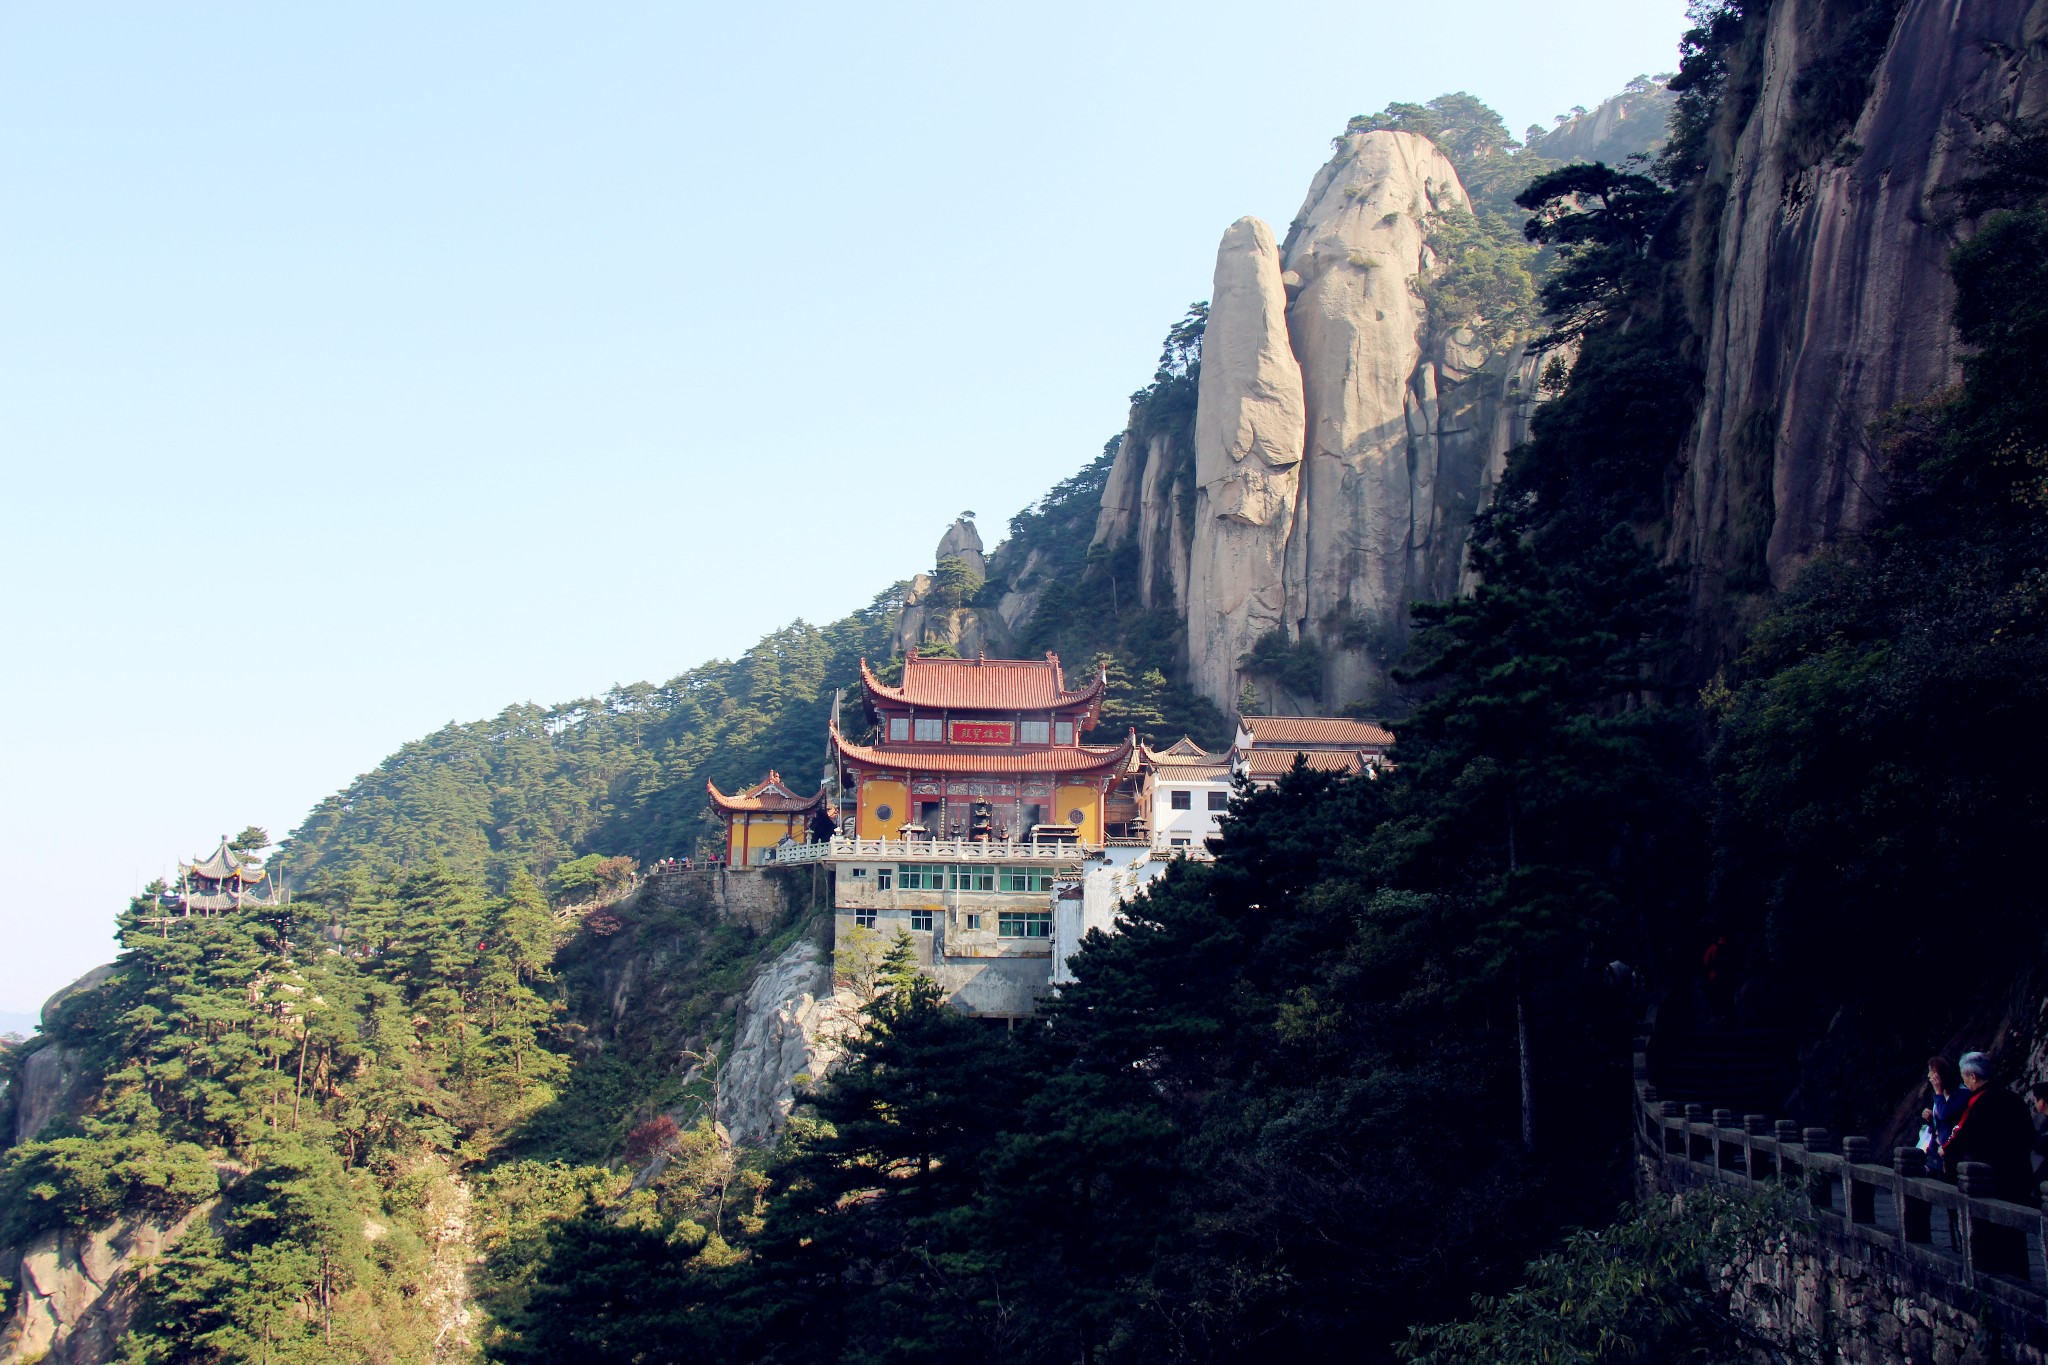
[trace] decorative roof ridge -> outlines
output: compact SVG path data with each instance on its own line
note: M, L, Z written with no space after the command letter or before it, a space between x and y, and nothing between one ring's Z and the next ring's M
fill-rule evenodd
M834 722L828 721L828 737L836 753L877 767L910 770L923 766L934 767L1000 760L1007 764L1029 759L1045 763L1045 771L1055 773L1063 771L1059 760L1063 755L1080 754L1094 761L1064 771L1093 771L1130 763L1140 747L1135 726L1129 729L1123 742L1113 746L1076 745L1064 748L1000 749L979 750L971 753L947 749L893 751L849 740Z
M1038 667L1041 661L1028 659L990 659L984 649L973 659L937 657L927 659L915 647L906 654L903 682L893 686L884 683L877 677L865 655L858 660L862 685L871 697L908 705L919 705L908 694L911 680L910 667L913 663L928 667L952 665L982 669L990 665ZM1107 692L1107 671L1106 664L1086 686L1069 689L1058 655L1052 651L1046 651L1043 662L1052 672L1053 695L1045 705L1057 710L1094 702ZM1019 707L998 706L991 709L1041 709L1038 702Z
M802 811L817 805L827 793L830 785L821 781L818 792L807 798L788 788L782 781L778 772L770 769L768 779L732 795L725 794L708 777L704 785L715 806L727 811L756 811L767 809L766 800L776 800L789 803L773 808L788 812ZM761 795L772 786L776 788L778 796L766 799Z

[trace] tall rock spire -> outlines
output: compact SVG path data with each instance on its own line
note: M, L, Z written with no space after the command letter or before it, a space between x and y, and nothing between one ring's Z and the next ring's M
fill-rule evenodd
M1285 623L1283 568L1288 530L1294 519L1305 422L1302 374L1290 343L1279 253L1267 224L1246 216L1226 230L1217 254L1210 315L1204 338L1195 431L1196 497L1187 604L1190 682L1212 699L1235 694L1238 659L1259 636Z
M1430 141L1413 134L1385 130L1347 135L1314 184L1287 237L1283 266L1300 284L1287 316L1294 350L1301 364L1306 408L1305 460L1288 553L1287 597L1291 631L1322 643L1327 660L1323 702L1338 706L1370 691L1381 669L1359 642L1398 639L1409 599L1416 594L1415 561L1433 537L1439 457L1436 377L1425 309L1414 282L1433 265L1426 240L1432 213L1470 207L1452 164Z

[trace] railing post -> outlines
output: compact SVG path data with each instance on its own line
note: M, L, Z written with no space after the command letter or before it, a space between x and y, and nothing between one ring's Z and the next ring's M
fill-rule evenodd
M1738 1120L1734 1111L1724 1108L1717 1108L1712 1111L1716 1132L1714 1138L1717 1170L1730 1172L1741 1171L1746 1175L1746 1163L1743 1145L1728 1136L1729 1132L1738 1130Z
M2048 1184L2037 1184L2035 1187L2037 1203L2044 1205L2041 1221L2036 1224L2033 1240L2041 1252L2041 1263L2045 1273L2048 1273L2048 1202L2041 1199L2042 1192L2048 1191ZM2029 1278L2031 1282L2031 1257L2030 1255Z
M1796 1121L1781 1119L1774 1122L1774 1135L1779 1147L1779 1179L1786 1182L1796 1182L1801 1178L1803 1171L1803 1157L1797 1160L1787 1145L1797 1146L1801 1141L1801 1130Z
M1998 1240L1992 1227L1975 1216L1974 1200L1992 1195L1994 1191L1993 1168L1987 1163L1965 1161L1957 1164L1955 1170L1958 1187L1967 1200L1961 1218L1966 1282L1974 1287L1978 1275L1994 1273L1998 1268Z
M1707 1112L1704 1106L1698 1103L1686 1103L1685 1116L1687 1123L1687 1134L1686 1153L1688 1160L1712 1166L1716 1164L1713 1138L1693 1131L1691 1125L1707 1123Z
M1743 1126L1746 1137L1747 1173L1752 1182L1769 1178L1774 1173L1775 1165L1770 1154L1758 1148L1756 1139L1771 1136L1771 1124L1767 1115L1750 1113L1743 1116Z
M1894 1147L1893 1170L1900 1178L1894 1192L1895 1211L1903 1240L1908 1243L1932 1245L1932 1206L1925 1201L1910 1197L1906 1181L1926 1177L1926 1153L1916 1146Z
M1687 1153L1687 1143L1683 1128L1674 1128L1668 1121L1683 1118L1683 1107L1678 1101L1662 1100L1659 1104L1659 1113L1664 1122L1659 1125L1662 1151L1669 1156L1685 1157Z
M1873 1154L1873 1144L1867 1137L1849 1136L1842 1139L1841 1148L1845 1162L1844 1181L1848 1216L1853 1224L1874 1225L1877 1221L1875 1200L1876 1186L1857 1178L1855 1166L1868 1165Z
M1834 1177L1824 1170L1818 1168L1811 1160L1812 1156L1832 1152L1833 1139L1825 1127L1808 1127L1803 1130L1804 1148L1809 1157L1806 1182L1809 1199L1818 1208L1830 1210L1834 1208L1833 1188Z

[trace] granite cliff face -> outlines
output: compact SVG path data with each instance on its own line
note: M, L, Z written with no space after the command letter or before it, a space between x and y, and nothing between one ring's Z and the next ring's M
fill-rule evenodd
M1280 245L1255 218L1232 224L1219 249L1194 418L1186 431L1133 421L1118 450L1094 529L1098 546L1136 546L1146 604L1174 606L1186 620L1188 681L1228 711L1248 676L1242 659L1263 638L1321 660L1318 688L1256 676L1262 703L1282 709L1333 710L1378 697L1407 637L1407 604L1468 590L1463 545L1512 448L1527 437L1543 360L1512 341L1489 349L1471 331L1434 328L1417 286L1435 269L1430 218L1468 203L1454 167L1428 140L1406 132L1373 131L1343 137ZM1727 655L1762 597L1784 587L1821 546L1867 523L1879 496L1871 424L1898 404L1935 395L1959 376L1946 259L1958 236L1940 197L1997 120L2048 115L2048 0L1778 0L1734 53L1703 180L1687 204L1687 300L1703 380L1693 435L1671 455L1667 517L1644 531L1692 576L1697 641L1706 666ZM1671 106L1665 90L1643 81L1628 94L1530 143L1537 156L1608 156L1649 144Z
M1742 621L1734 597L1783 587L1820 546L1867 521L1877 492L1869 424L1897 403L1929 396L1955 380L1958 348L1949 319L1953 293L1944 263L1955 239L1935 192L1958 176L1989 120L2048 112L2048 3L2038 0L1903 0L1876 59L1867 97L1842 128L1816 128L1815 90L1823 76L1838 80L1845 74L1841 35L1852 14L1870 8L1839 0L1779 0L1748 69L1731 72L1750 98L1725 111L1693 230L1695 267L1708 266L1696 324L1703 336L1705 380L1696 435L1684 465L1674 512L1671 555L1691 567L1698 617L1725 642Z
M1338 706L1370 695L1404 635L1406 605L1441 582L1455 586L1469 508L1439 498L1438 482L1476 486L1489 452L1464 442L1445 469L1443 381L1483 369L1487 355L1432 333L1414 281L1436 265L1426 235L1433 214L1470 208L1452 164L1427 139L1385 131L1348 136L1315 180L1281 251L1288 278L1299 283L1288 311L1288 327L1302 370L1307 423L1301 490L1286 549L1286 594L1290 634L1320 643L1326 663L1321 701Z
M1287 537L1295 517L1306 420L1302 373L1291 346L1279 252L1268 226L1249 216L1231 225L1218 251L1194 436L1196 494L1187 592L1190 685L1213 700L1235 694L1237 659L1261 635L1284 626L1286 614L1283 575Z
M1316 178L1282 245L1257 218L1231 225L1219 247L1192 433L1140 428L1135 414L1103 494L1094 540L1111 547L1136 539L1146 605L1176 605L1186 619L1188 678L1197 691L1228 710L1246 677L1240 660L1265 636L1313 644L1323 661L1321 685L1294 695L1268 679L1258 682L1264 698L1287 708L1330 709L1374 696L1405 639L1407 604L1458 590L1466 529L1488 496L1507 449L1523 438L1534 389L1534 365L1519 346L1490 351L1466 328L1439 335L1416 286L1437 264L1428 242L1434 217L1471 207L1453 165L1427 138L1386 130L1348 134Z

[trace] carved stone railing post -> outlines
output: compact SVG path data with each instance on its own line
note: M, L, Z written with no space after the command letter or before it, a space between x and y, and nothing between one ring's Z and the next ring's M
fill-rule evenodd
M1926 1177L1926 1153L1918 1147L1900 1146L1893 1150L1893 1171L1901 1178L1894 1188L1895 1216L1904 1242L1915 1245L1932 1245L1932 1205L1923 1199L1914 1198L1906 1182Z
M1715 1165L1719 1171L1746 1174L1746 1165L1743 1142L1735 1135L1740 1132L1736 1115L1731 1109L1717 1108L1712 1111L1712 1121L1716 1130L1713 1140L1716 1152Z
M1708 1121L1705 1105L1688 1102L1685 1106L1685 1116L1687 1123L1687 1137L1686 1154L1689 1160L1711 1166L1715 1163L1713 1139L1694 1125L1705 1125Z
M1768 1179L1775 1175L1775 1162L1771 1152L1760 1143L1758 1139L1768 1139L1771 1135L1771 1122L1767 1115L1750 1113L1743 1116L1743 1127L1746 1138L1746 1171L1752 1182Z
M1832 1153L1834 1144L1830 1131L1823 1127L1808 1127L1801 1132L1806 1155L1806 1186L1809 1199L1818 1210L1835 1211L1834 1189L1837 1177L1826 1168L1826 1163L1815 1159Z
M1964 1264L1968 1283L1974 1284L1980 1275L1991 1273L1996 1269L1997 1253L1996 1236L1986 1238L1987 1227L1976 1215L1973 1209L1965 1208L1961 1222ZM1987 1163L1961 1162L1956 1165L1955 1172L1958 1188L1969 1199L1990 1197L1994 1193L1993 1170Z
M1840 1143L1844 1161L1843 1176L1846 1210L1852 1224L1874 1227L1878 1221L1876 1201L1877 1186L1866 1175L1860 1178L1857 1167L1870 1167L1874 1144L1867 1138L1858 1136L1845 1136Z

